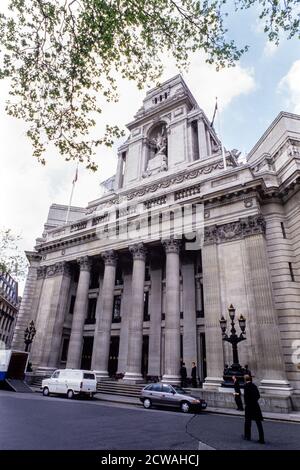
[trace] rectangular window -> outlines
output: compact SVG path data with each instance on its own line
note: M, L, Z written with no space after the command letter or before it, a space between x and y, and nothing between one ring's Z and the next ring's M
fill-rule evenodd
M285 240L287 238L286 235L284 224L283 222L279 223L281 224L281 228L283 237Z
M88 304L87 317L85 323L88 324L94 324L96 320L95 321L96 313L96 309L97 299L95 298L91 298L88 300Z
M69 314L71 314L72 315L74 311L74 308L76 296L74 295L72 295L71 298L70 306L69 310Z
M149 292L144 292L144 316L143 320L145 321L149 321L150 320L149 309Z
M113 323L117 323L121 322L121 295L118 295L114 296L113 312L112 321Z
M63 345L62 349L61 360L62 362L66 362L67 360L68 351L69 343L69 338L64 338L63 341Z
M293 282L295 282L295 278L293 270L293 267L291 262L287 263L289 264L289 269L292 283Z

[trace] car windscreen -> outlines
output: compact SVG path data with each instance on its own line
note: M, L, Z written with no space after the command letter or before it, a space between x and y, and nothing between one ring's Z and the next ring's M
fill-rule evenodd
M176 392L176 393L181 394L187 395L187 392L183 389L181 387L172 385Z
M88 373L84 373L83 375L83 379L95 380L95 378L94 374Z

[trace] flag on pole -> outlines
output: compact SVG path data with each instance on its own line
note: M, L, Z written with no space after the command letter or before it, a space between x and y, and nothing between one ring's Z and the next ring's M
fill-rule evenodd
M78 163L77 165L75 175L75 176L72 183L73 184L77 181L78 177Z
M215 118L218 108L217 98L216 96L216 101L214 110L213 117L211 123L211 127L213 127L214 122Z
M65 223L68 223L69 221L70 212L73 196L75 184L78 178L78 162L77 165L76 170L74 178L72 182L72 188L70 196L70 198L67 211Z

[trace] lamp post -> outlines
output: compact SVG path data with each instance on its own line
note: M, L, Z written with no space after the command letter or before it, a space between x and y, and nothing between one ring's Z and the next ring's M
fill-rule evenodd
M233 357L233 361L232 365L224 370L224 386L228 382L227 378L234 375L242 377L244 373L243 369L239 363L238 352L238 344L242 341L246 340L245 333L246 323L246 319L242 315L238 318L239 326L242 331L239 336L235 328L235 309L232 304L228 309L229 316L231 320L231 326L230 335L226 334L227 325L227 321L222 314L220 321L220 326L222 333L222 337L223 341L229 342L232 346Z
M33 340L36 333L36 330L35 325L33 321L31 321L29 325L29 327L27 327L24 333L25 352L27 352L29 351L29 347L31 344Z

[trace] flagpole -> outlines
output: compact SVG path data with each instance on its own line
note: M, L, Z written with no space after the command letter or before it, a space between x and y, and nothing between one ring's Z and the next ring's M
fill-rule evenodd
M72 182L72 188L70 196L68 208L65 223L67 224L69 221L70 210L72 202L74 190L75 184L77 180L78 172L78 163L77 161L76 174L75 172L75 177Z
M223 162L224 170L228 169L227 168L226 158L225 153L224 147L222 139L222 130L221 121L221 117L220 113L219 108L217 105L217 97L216 100L216 107L218 115L218 121L219 133L219 137L221 142L221 146Z

